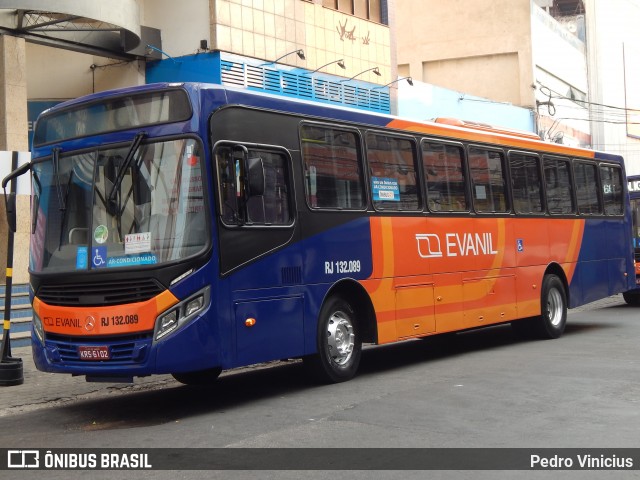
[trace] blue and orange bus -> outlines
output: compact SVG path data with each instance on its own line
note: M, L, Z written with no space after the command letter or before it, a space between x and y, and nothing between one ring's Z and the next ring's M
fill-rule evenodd
M311 373L327 383L347 380L356 374L363 344L381 344L510 322L519 333L555 339L564 332L568 309L636 287L630 234L631 220L623 159L618 156L542 142L534 135L445 119L433 122L420 122L216 85L180 83L147 85L90 95L57 105L40 115L35 128L31 163L15 175L30 170L32 178L30 277L34 314L32 341L34 360L39 370L86 376L88 380L131 381L135 376L169 373L185 384L213 381L222 370L276 359L301 358Z

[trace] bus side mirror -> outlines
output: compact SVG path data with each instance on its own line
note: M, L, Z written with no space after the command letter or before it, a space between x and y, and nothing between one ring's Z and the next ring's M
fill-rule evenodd
M260 196L264 195L265 189L265 178L264 163L263 159L259 157L248 158L247 162L248 170L248 197L256 196Z
M12 193L5 193L6 216L8 225L11 232L15 233L17 229L16 221L16 194L12 192Z
M8 226L11 232L15 233L17 228L16 213L16 194L14 191L7 194L6 187L11 181L29 171L32 163L28 162L19 167L14 170L2 180L2 188L4 191L6 211Z

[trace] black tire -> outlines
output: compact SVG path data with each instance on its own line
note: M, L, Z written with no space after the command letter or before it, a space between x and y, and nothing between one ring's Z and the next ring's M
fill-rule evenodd
M318 353L303 358L305 366L315 379L322 383L337 383L347 381L355 376L360 362L362 347L362 339L359 326L356 320L356 312L348 301L339 296L331 296L325 302L319 314L316 345Z
M173 378L179 382L186 385L211 385L218 377L223 369L219 368L213 368L211 369L191 372L177 373L172 373Z
M549 339L554 339L560 337L563 333L565 329L567 317L567 298L565 288L561 279L557 275L549 274L544 277L542 286L541 299L541 315L534 324L535 332L540 338Z
M530 339L535 336L535 327L534 323L539 320L536 318L524 318L526 319L521 319L511 322L511 327L516 336L523 339Z
M632 291L634 292L625 292L623 293L623 297L625 301L628 305L636 306L640 305L640 293L636 291Z

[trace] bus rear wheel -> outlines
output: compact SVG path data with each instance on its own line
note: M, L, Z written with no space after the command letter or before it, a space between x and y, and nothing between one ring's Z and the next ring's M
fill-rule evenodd
M333 296L326 300L321 310L318 322L317 339L317 353L304 358L304 364L314 378L322 383L336 383L349 380L356 374L361 357L362 341L359 327L356 321L356 314L351 304L340 296Z
M214 382L220 374L222 370L221 368L213 368L199 371L178 373L172 373L173 378L179 382L186 385L208 385Z
M519 337L526 338L531 338L554 339L560 337L564 331L566 325L567 315L567 303L565 287L562 281L557 275L549 274L543 278L541 297L541 316L512 321L511 324L512 328Z
M640 305L640 292L636 291L632 291L628 292L623 292L623 297L625 301L628 305L636 306Z
M564 331L566 325L567 315L567 302L564 284L558 276L551 274L544 276L543 281L541 299L541 315L536 323L536 329L539 337L547 339L554 339L560 337Z

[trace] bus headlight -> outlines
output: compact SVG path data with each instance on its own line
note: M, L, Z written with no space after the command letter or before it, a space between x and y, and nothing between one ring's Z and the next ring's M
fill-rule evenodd
M154 336L154 340L159 340L179 328L186 324L198 316L210 303L210 289L207 287L174 306L168 311L159 316L156 322L156 326Z
M196 313L201 310L204 304L204 295L199 295L193 299L188 301L185 308L185 316L188 317Z
M158 325L156 336L156 340L158 340L178 327L178 310L172 310L172 311L160 317L159 316Z
M34 312L33 315L32 322L34 330L38 339L44 344L44 331L43 327L42 322L38 315Z

